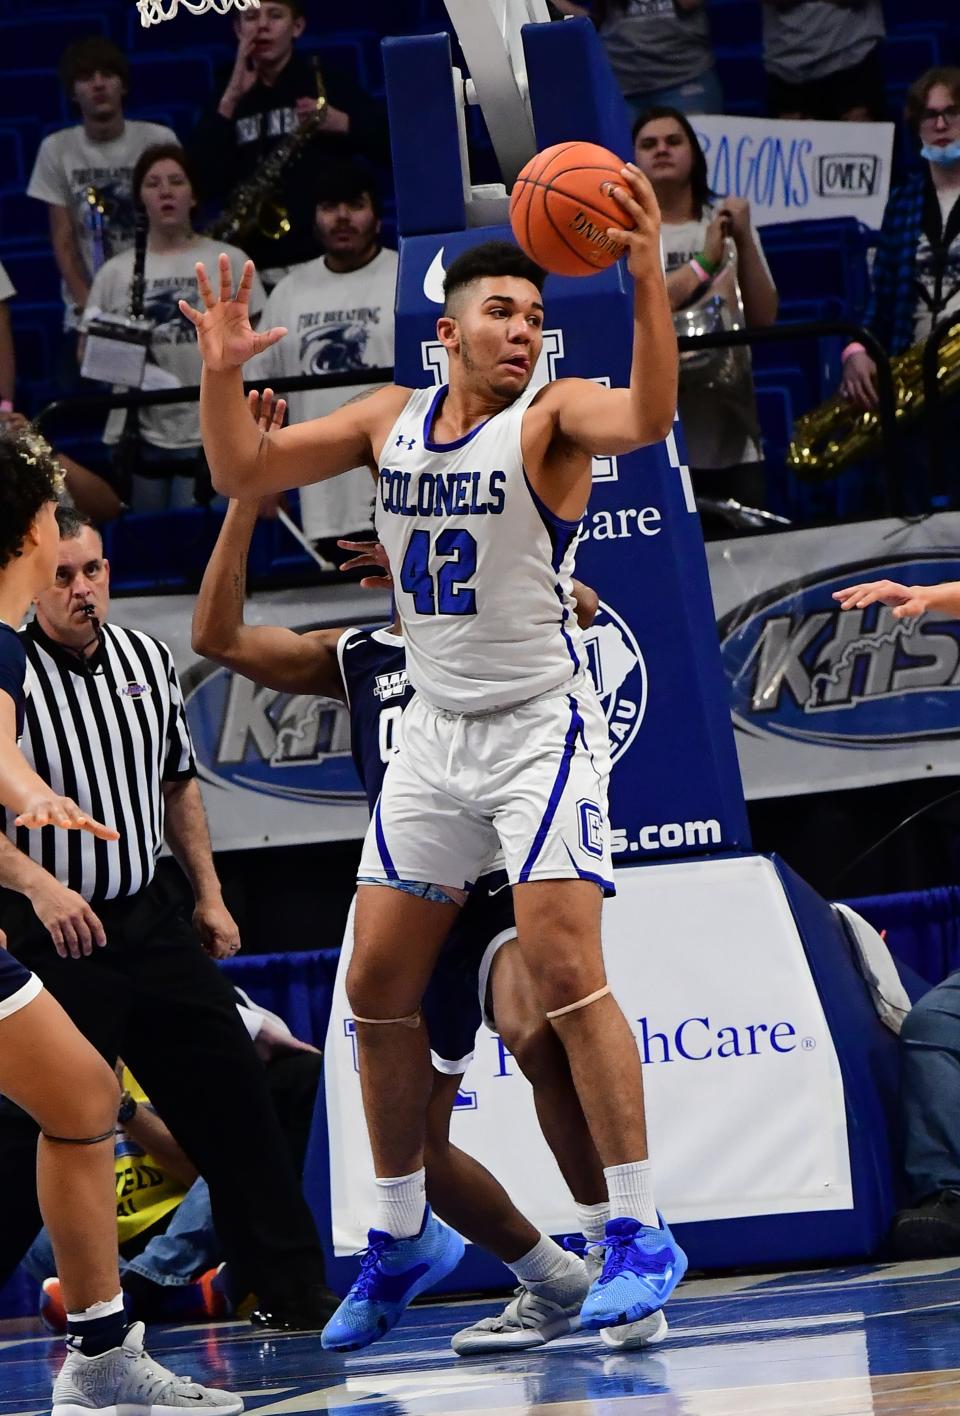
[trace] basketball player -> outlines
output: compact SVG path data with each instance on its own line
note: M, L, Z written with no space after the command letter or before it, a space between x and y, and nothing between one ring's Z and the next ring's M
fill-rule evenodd
M463 253L446 271L444 311L436 327L449 359L449 387L414 390L390 386L323 418L263 435L245 415L241 371L244 361L283 337L283 329L255 333L246 315L253 265L247 263L235 298L228 259L220 260L219 295L198 270L204 312L180 305L195 325L204 362L200 425L216 488L249 498L368 465L378 481L376 529L395 570L409 676L416 692L405 714L403 748L391 760L364 847L358 878L355 947L346 987L357 1025L361 1082L379 1195L378 1220L358 1280L322 1333L325 1348L362 1348L393 1326L407 1303L457 1266L463 1241L433 1218L425 1199L424 1138L430 1091L429 1047L419 1005L445 938L478 876L502 847L513 892L519 945L543 1010L564 1046L580 1102L605 1171L612 1217L606 1226L604 1268L582 1304L581 1326L599 1330L660 1310L686 1269L686 1259L656 1210L647 1151L641 1069L635 1039L605 980L600 937L601 894L613 888L606 804L609 755L606 725L589 677L570 592L576 539L591 489L591 457L626 453L669 433L676 405L677 349L661 267L658 207L646 177L629 165L615 194L634 227L609 231L625 248L635 287L633 353L629 387L611 390L577 378L529 388L542 345L544 273L509 243L490 242Z
M533 1004L534 991L516 943L516 930L506 874L498 868L483 875L448 939L422 1003L434 1068L426 1134L426 1190L435 1212L473 1242L494 1252L514 1273L522 1287L499 1317L482 1319L454 1336L453 1346L460 1355L535 1347L576 1329L594 1255L589 1253L586 1265L534 1228L485 1168L449 1142L449 1127L457 1092L472 1055L481 1018L499 1035L532 1084L542 1129L572 1193L587 1240L602 1241L608 1206L600 1162L586 1127L562 1048ZM399 745L402 713L412 696L399 622L383 629L331 628L300 633L281 627L244 623L242 588L258 504L232 501L203 578L193 617L193 649L257 683L285 693L322 695L349 704L353 757L372 811L376 807L387 763ZM604 1343L619 1350L661 1342L668 1331L662 1313L603 1333ZM358 553L350 565L386 566L380 546L342 541L341 549ZM574 583L578 620L585 629L596 615L597 596L585 586ZM273 408L271 390L265 390L261 426L282 425L283 399ZM392 587L392 578L379 575L361 582L371 588ZM257 413L258 395L250 394L251 406Z
M907 586L888 580L881 580L854 585L833 593L833 598L840 602L840 609L861 609L878 602L893 609L893 619L916 618L930 610L954 616L960 615L960 582L943 582L932 585L915 585Z
M37 1186L41 1210L53 1244L67 1315L67 1356L53 1389L53 1416L103 1412L145 1416L154 1411L215 1410L227 1416L243 1411L241 1399L206 1389L159 1366L143 1350L143 1324L127 1325L117 1264L116 1199L114 1177L114 1135L120 1093L114 1074L35 976L4 949L0 953L0 1091L26 1110L42 1128L38 1147ZM16 825L85 830L102 839L116 839L118 833L87 816L71 799L58 796L34 773L16 747L24 719L25 653L16 630L36 595L54 582L60 539L55 513L62 476L46 445L30 433L0 437L0 802L17 813ZM99 934L95 919L87 909L86 925Z

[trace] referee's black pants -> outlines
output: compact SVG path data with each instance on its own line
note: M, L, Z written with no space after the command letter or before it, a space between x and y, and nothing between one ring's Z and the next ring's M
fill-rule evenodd
M185 1152L209 1184L215 1226L226 1257L241 1283L258 1294L262 1307L295 1308L306 1291L324 1283L323 1254L271 1096L265 1072L238 1013L232 987L205 952L167 882L158 879L134 897L94 905L104 925L108 943L88 958L61 960L25 897L0 891L0 925L7 930L9 949L38 975L78 1027L110 1064L122 1057ZM0 1108L0 1283L14 1270L42 1225L35 1195L36 1125L6 1101Z

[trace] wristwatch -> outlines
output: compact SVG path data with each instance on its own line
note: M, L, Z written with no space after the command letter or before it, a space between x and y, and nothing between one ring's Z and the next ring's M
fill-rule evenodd
M126 1126L133 1118L138 1108L139 1103L128 1090L123 1090L117 1116L117 1126Z

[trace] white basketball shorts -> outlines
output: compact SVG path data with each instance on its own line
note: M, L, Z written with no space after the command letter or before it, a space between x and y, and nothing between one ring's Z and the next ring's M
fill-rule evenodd
M404 712L401 748L388 765L382 791L367 832L358 874L361 879L419 882L469 890L501 849L511 885L530 881L579 878L594 881L607 893L614 893L607 804L610 758L607 725L590 680L578 679L572 687L507 710L481 715L454 714L434 708L415 695Z

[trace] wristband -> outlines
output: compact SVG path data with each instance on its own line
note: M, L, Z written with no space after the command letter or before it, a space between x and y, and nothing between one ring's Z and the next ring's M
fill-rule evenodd
M8 399L0 400L0 413L12 413L14 410L14 405L12 401Z
M851 357L856 354L867 353L865 346L861 343L857 342L850 342L841 352L841 363L844 364Z
M702 284L708 284L712 283L713 276L704 267L696 256L690 259L688 263L695 273Z
M695 262L708 272L711 278L715 276L720 267L721 262L717 261L716 262L707 257L705 251L701 251L696 253L691 263Z
M126 1127L133 1118L138 1108L139 1103L131 1095L129 1091L124 1091L122 1094L117 1116L117 1125Z

